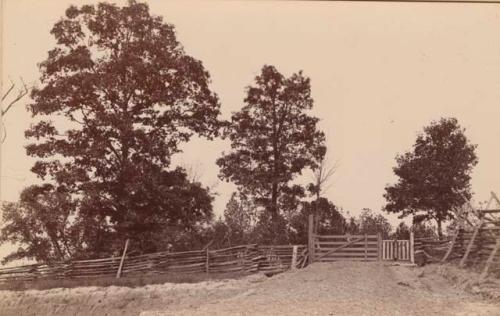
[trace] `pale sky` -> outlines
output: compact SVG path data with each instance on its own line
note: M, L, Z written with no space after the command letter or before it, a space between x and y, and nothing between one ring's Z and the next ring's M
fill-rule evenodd
M392 172L396 155L410 149L418 132L430 122L443 116L456 116L472 142L478 145L477 151L479 162L473 173L472 184L476 200L488 200L490 190L500 192L500 144L500 4L461 4L281 1L213 1L189 2L148 0L152 13L175 25L178 37L188 54L202 61L212 78L212 88L219 96L224 119L242 107L245 87L251 84L264 64L271 64L287 76L299 70L311 78L312 94L315 101L313 114L321 119L319 126L327 135L329 153L333 160L339 160L339 166L329 191L324 195L355 216L364 207L379 211L384 204L384 187L396 180ZM27 83L36 83L40 75L37 64L45 59L55 43L49 31L70 4L82 5L93 1L59 0L4 0L3 27L3 82L22 76ZM34 161L25 155L24 132L32 121L23 104L19 104L4 117L8 135L2 149L1 200L15 201L22 188L37 181L29 171ZM174 160L198 167L203 175L201 179L205 185L216 184L218 171L215 161L230 146L227 141L193 140L184 147L184 153ZM234 186L221 181L216 187L217 195L214 205L216 214L221 214ZM397 224L396 216L389 216L392 224ZM110 1L121 5L127 1Z

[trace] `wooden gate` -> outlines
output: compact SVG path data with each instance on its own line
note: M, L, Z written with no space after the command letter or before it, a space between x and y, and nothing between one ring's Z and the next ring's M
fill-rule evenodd
M381 240L379 235L318 235L314 234L313 239L314 246L311 255L312 262L326 262L346 260L347 261L374 261L379 260L380 253L380 249L379 245Z
M317 262L346 261L375 261L380 260L382 239L380 234L376 235L324 235L316 234L314 230L314 220L313 215L309 215L308 226L308 255L309 263Z
M382 260L390 260L407 261L411 261L410 250L410 240L383 240L382 245Z

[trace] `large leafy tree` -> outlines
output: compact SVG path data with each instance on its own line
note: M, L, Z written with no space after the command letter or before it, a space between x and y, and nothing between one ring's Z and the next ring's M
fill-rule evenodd
M221 177L236 184L241 191L253 197L266 213L262 217L277 225L280 221L282 203L291 203L283 200L288 196L304 196L304 189L300 186L292 184L292 180L306 168L315 168L325 153L324 134L316 128L318 119L308 113L314 104L311 95L310 80L300 72L286 78L272 66L266 65L255 79L255 84L247 88L247 94L243 108L232 115L231 123L224 134L231 140L231 151L222 155L217 162L221 169ZM270 230L277 233L276 227Z
M188 181L184 169L169 169L172 154L180 152L179 145L195 135L211 138L218 135L220 125L218 118L220 105L217 96L209 89L210 77L201 62L186 54L176 38L173 26L164 22L161 17L150 15L148 5L131 1L124 8L111 4L85 5L80 8L72 6L66 11L66 16L56 23L51 32L56 40L56 46L41 65L41 86L32 92L33 103L28 106L29 111L39 120L26 131L26 136L33 141L27 148L27 154L39 159L31 170L41 178L79 199L77 221L88 224L88 232L96 235L105 228L114 232L117 238L131 237L143 248L148 235L163 231L170 227L189 229L209 219L212 213L211 198L206 189L199 184Z
M385 208L388 212L401 213L400 218L410 215L414 215L414 223L434 219L437 224L439 238L442 238L442 223L447 220L453 219L454 215L453 210L460 206L471 198L470 177L472 169L477 163L477 158L475 152L476 145L471 144L465 135L465 129L460 126L456 118L443 118L438 121L433 121L417 138L412 151L396 156L397 166L393 169L398 178L398 183L386 187L384 196L387 201Z

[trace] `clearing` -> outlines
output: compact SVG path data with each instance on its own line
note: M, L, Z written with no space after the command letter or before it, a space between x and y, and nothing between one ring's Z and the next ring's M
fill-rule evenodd
M459 287L451 285L445 278L429 269L390 265L386 262L336 262L334 263L316 263L302 270L285 273L269 278L259 274L246 277L241 279L208 281L192 284L174 284L150 285L139 288L111 287L102 288L94 287L15 292L11 291L0 291L0 315L121 315L162 316L173 315L352 315L500 315L500 306L498 302L482 300L479 296L467 293Z

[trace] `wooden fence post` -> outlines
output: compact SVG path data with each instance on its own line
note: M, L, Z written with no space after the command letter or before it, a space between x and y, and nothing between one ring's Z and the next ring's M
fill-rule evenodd
M482 215L481 219L475 228L475 229L467 247L467 248L459 264L460 267L462 267L467 263L467 259L474 245L475 240L480 232L479 232L484 222L484 218Z
M125 258L129 243L129 239L127 239L125 245L123 253L121 259L118 271L117 272L116 278L120 278L122 271L123 266Z
M309 264L312 264L314 261L314 235L314 216L311 214L309 214L308 221L308 253Z
M475 240L483 224L485 220L484 213L480 212L479 210L479 215L480 219L479 223L476 226L472 236L470 240L466 250L459 264L460 267L463 267L467 262L467 258L472 249ZM490 198L484 210L488 210L491 203L494 198L496 198L496 195L492 192L493 193Z
M292 257L291 266L291 270L296 270L297 266L297 258L298 246L294 245L296 246L293 246Z
M482 272L480 276L481 281L482 280L486 278L488 274L488 271L490 267L493 262L497 252L500 250L500 239L499 237L496 241L495 247L494 248L490 254L487 260Z
M209 247L206 247L206 256L205 271L207 273L209 273Z
M413 231L414 230L410 231L410 261L413 265L414 263L414 233Z

